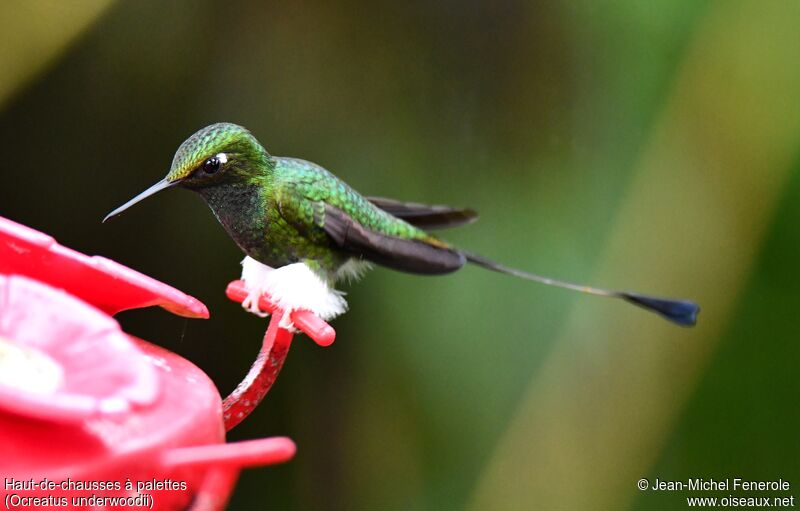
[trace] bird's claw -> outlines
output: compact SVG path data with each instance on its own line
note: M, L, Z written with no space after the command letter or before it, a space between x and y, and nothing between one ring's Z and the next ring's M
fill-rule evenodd
M270 314L266 311L262 311L259 307L259 302L263 292L259 289L250 289L246 297L241 304L245 310L259 317L264 318L268 317Z
M263 294L263 291L256 289L251 289L245 299L241 302L241 306L248 312L262 318L270 317L270 313L266 311L262 311L259 306L260 299ZM282 316L280 320L279 326L284 329L289 330L296 333L297 331L291 318L291 315L294 309L289 309L282 312Z
M279 323L279 327L294 333L299 333L293 322L291 317L294 310L290 309L284 311Z

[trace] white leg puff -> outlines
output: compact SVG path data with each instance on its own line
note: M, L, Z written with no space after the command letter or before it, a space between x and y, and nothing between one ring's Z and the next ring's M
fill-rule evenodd
M276 270L247 256L241 261L242 269L241 280L245 283L248 293L247 297L241 303L242 307L249 312L261 317L266 317L270 314L259 309L259 300L262 294L266 291L268 275Z
M268 294L271 298L285 313L281 321L281 326L285 328L293 328L290 317L293 310L307 310L327 321L347 311L347 303L343 297L343 293L332 288L304 263L296 263L275 269L256 261L248 256L242 262L242 278L248 290L248 295L242 303L243 308L264 318L267 314L258 308L259 297L264 293Z

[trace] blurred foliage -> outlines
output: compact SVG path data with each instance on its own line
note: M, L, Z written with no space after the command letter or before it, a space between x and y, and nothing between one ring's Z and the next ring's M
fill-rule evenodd
M42 72L55 58L69 48L69 44L100 16L111 3L111 0L97 0L69 3L56 0L45 0L29 2L12 0L0 4L0 18L3 22L2 45L0 45L0 61L3 65L3 72L0 76L0 106L14 92L35 76L37 72Z
M338 341L324 351L299 337L276 385L262 406L229 436L232 440L284 433L299 443L298 458L288 465L243 473L230 509L483 509L530 508L675 509L679 494L639 495L634 484L639 477L779 477L798 482L798 413L792 403L800 389L792 369L799 350L792 312L800 294L797 270L800 181L796 177L798 138L796 2L783 2L670 0L593 2L232 2L143 0L116 2L9 2L0 7L4 30L0 37L0 138L6 159L5 186L0 186L0 214L49 233L69 247L114 258L202 299L213 311L210 321L185 321L156 310L126 312L118 317L126 330L179 352L209 373L224 395L242 378L257 352L264 324L224 298L224 286L237 275L241 255L200 201L187 192L165 192L102 226L105 213L164 176L176 146L196 129L221 119L246 125L275 154L303 157L326 166L364 193L474 207L484 215L479 223L445 234L454 243L520 267L578 281L701 298L704 309L697 330L681 330L623 304L558 291L471 268L442 279L410 276L379 269L348 289L351 312L336 322Z

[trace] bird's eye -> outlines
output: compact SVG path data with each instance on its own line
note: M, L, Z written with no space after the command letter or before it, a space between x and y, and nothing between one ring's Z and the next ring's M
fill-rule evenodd
M218 157L214 156L214 157L209 158L204 162L203 167L204 172L208 174L212 174L216 172L220 169L221 165L221 161Z

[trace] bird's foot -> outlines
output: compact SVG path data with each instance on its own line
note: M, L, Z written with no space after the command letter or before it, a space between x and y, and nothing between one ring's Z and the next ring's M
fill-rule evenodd
M287 329L294 329L291 319L291 313L296 310L307 310L327 321L347 311L347 303L343 297L343 293L332 288L315 272L304 263L296 263L275 269L265 265L247 256L242 262L242 278L248 289L248 297L241 303L248 311L263 317L265 313L258 308L259 297L264 293L268 294L271 300L284 312L280 326Z
M245 299L241 302L241 306L247 311L258 316L263 318L269 316L269 312L263 311L259 308L259 302L262 295L267 291L266 284L268 276L274 269L255 260L247 256L242 262L242 271L241 280L245 283L248 293Z
M262 289L248 286L248 294L241 303L241 305L246 311L263 318L269 317L270 313L260 309L259 304L260 298L264 292Z

